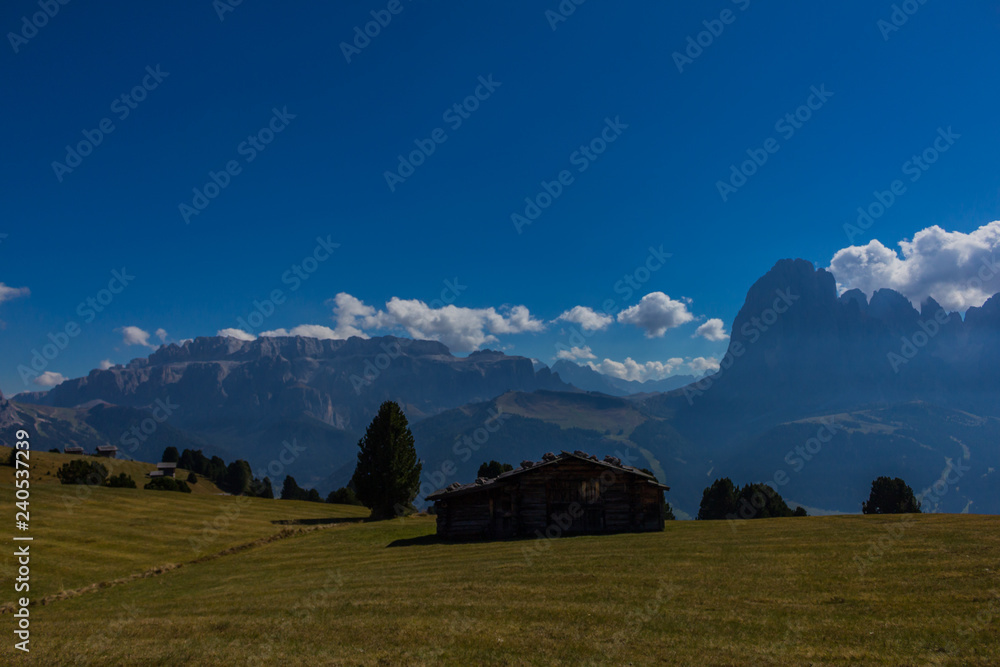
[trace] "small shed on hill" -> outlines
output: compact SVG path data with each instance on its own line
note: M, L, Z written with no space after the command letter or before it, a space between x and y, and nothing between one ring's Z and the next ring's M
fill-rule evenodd
M659 531L664 529L665 512L663 492L669 489L648 472L624 464L616 457L598 458L580 451L564 452L558 455L547 453L540 462L523 461L520 467L491 479L480 478L470 484L453 484L428 496L426 500L435 502L438 535L447 538L501 538L625 532Z
M63 451L67 454L84 454L84 448L80 446L65 446Z
M175 473L177 468L177 463L171 462L159 462L157 465L157 470L147 473L148 476L152 478L159 477L175 477Z
M112 458L116 458L118 450L117 446L111 445L101 445L96 447L96 455L101 457Z

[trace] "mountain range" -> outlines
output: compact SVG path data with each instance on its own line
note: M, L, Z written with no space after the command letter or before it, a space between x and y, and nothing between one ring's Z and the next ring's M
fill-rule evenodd
M424 469L422 495L453 482L473 479L480 463L492 459L513 463L562 449L614 455L653 472L672 488L668 498L682 516L696 513L702 490L718 477L771 483L791 502L817 512L857 512L876 476L903 476L924 499L928 510L1000 513L997 473L1000 459L1000 294L960 316L927 299L918 309L897 291L877 290L870 299L856 289L840 294L832 274L803 260L781 260L749 289L744 305L734 319L728 349L717 372L701 378L686 376L650 383L627 382L563 360L550 369L523 358L487 350L456 358L442 343L396 338L321 340L301 337L261 338L250 342L212 336L164 346L148 357L65 382L44 393L19 394L13 401L0 400L0 425L23 424L48 446L63 447L68 441L111 442L136 459L157 460L165 444L199 448L228 460L243 458L279 482L285 473L324 492L346 483L354 469L356 442L383 400L396 400L409 416Z

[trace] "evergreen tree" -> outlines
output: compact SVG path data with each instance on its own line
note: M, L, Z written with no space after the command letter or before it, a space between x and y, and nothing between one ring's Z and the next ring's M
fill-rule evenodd
M354 488L358 498L365 506L371 509L371 519L376 520L390 518L396 514L412 510L412 503L418 492L422 464L417 458L413 437L404 414L397 403L389 401L383 403L359 443L358 463L350 484Z
M492 459L489 463L482 463L476 476L490 479L498 477L502 473L513 470L513 465L505 463L500 463Z
M911 488L899 477L891 479L886 476L881 476L873 481L868 501L862 503L862 510L864 514L884 514L921 513L921 503L917 501Z
M336 504L357 505L361 505L353 489L348 486L346 486L331 492L328 496L326 500L327 503Z
M164 451L161 460L164 462L173 463L177 463L179 460L179 454L177 448L173 446L167 446Z
M266 476L261 480L254 478L246 495L263 498L272 499L274 498L274 494L270 478Z
M234 495L243 495L247 493L253 480L252 472L249 463L244 460L236 460L229 465L226 471L224 483L225 490Z
M722 478L717 480L703 491L703 496L697 517L700 520L713 520L724 519L729 515L734 514L737 509L738 495L737 490L730 478Z
M302 489L291 475L287 475L285 479L283 485L280 498L286 500L303 500L307 496L306 491Z

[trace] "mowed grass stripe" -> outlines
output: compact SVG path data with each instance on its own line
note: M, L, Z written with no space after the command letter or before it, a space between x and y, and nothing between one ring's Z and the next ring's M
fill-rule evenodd
M665 533L560 539L528 563L523 550L531 541L478 544L429 544L412 540L433 533L433 520L425 518L345 526L343 530L316 532L39 609L38 620L41 657L64 655L93 632L95 615L120 609L138 610L115 627L115 639L94 654L105 664L123 664L140 655L144 664L196 661L200 664L260 664L280 657L291 664L771 664L994 664L998 663L1000 523L996 517L920 516L862 573L853 559L900 521L892 517L841 517L753 521L732 530L724 521L671 523ZM997 607L981 628L975 625L976 617ZM387 546L406 539L408 546Z
M368 513L362 508L303 502L188 494L172 492L90 487L80 496L80 487L74 485L38 484L31 487L31 506L32 566L31 598L40 598L140 573L155 567L186 562L277 533L291 526L273 523L277 521L363 517ZM14 508L14 487L4 483L0 488L0 506ZM4 522L0 537L12 545L13 514ZM9 580L15 571L12 558L2 560L4 580ZM12 586L5 586L0 597L0 604L12 602L16 594Z

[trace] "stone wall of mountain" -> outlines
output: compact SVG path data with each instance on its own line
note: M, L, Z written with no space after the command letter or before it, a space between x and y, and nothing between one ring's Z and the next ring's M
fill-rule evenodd
M733 324L730 344L719 373L686 389L685 403L703 405L706 410L717 411L723 407L743 412L777 411L795 413L817 409L849 408L865 405L925 400L948 406L965 407L984 414L1000 415L1000 295L995 295L982 306L968 309L966 315L946 312L931 298L916 308L902 295L890 289L877 290L870 299L855 289L838 296L834 275L803 260L782 260L752 286Z
M323 340L300 337L266 338L248 341L219 337L204 337L178 345L166 345L149 356L106 370L94 370L86 377L68 380L46 393L22 394L18 400L68 408L94 399L131 407L151 407L157 399L179 404L174 421L187 426L223 420L272 421L309 416L343 430L363 430L383 400L397 400L414 420L468 403L484 401L509 390L568 389L558 377L545 370L536 373L529 359L486 350L462 358L453 356L442 343L387 337L369 339Z
M130 455L158 457L163 423L169 423L177 440L204 442L206 454L248 460L259 477L267 474L278 483L289 473L305 486L322 485L328 480L343 484L350 478L357 454L356 442L384 400L398 401L412 422L462 405L487 401L509 390L532 391L539 389L574 390L547 369L535 371L529 359L486 350L455 358L442 343L386 337L370 339L324 340L300 337L262 338L250 342L220 337L203 337L182 344L164 346L146 358L63 382L46 393L20 394L19 403L70 408L98 401L136 410L132 425L121 423L123 441L111 440L111 444L132 446L126 431L141 424L151 411L164 419L155 421L157 437L141 435L143 447ZM155 448L146 447L146 437L156 440Z
M17 425L19 422L15 408L9 401L4 398L2 392L0 392L0 431L5 431Z

